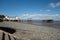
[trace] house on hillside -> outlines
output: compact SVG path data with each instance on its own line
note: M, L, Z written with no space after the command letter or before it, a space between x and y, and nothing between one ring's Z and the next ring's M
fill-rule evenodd
M19 21L20 20L19 17L14 16L16 17L9 16L5 16L5 21Z

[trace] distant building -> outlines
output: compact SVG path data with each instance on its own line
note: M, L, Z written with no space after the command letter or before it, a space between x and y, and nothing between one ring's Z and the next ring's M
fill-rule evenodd
M5 16L5 20L8 21L19 21L19 17L15 17L9 16Z

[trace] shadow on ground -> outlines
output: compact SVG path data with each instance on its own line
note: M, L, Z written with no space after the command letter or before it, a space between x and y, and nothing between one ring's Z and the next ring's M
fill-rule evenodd
M0 26L0 30L3 30L4 31L12 34L16 32L17 31L13 28L5 27Z

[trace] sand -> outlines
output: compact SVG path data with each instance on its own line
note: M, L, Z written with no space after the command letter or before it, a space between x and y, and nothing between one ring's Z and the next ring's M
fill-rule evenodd
M34 25L30 24L26 24L17 22L8 22L4 21L6 22L0 22L0 27L10 27L16 29L16 31L13 35L17 37L18 39L19 40L60 40L60 28L49 27L43 26Z

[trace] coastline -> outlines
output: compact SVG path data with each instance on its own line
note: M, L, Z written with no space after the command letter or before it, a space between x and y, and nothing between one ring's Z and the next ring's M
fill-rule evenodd
M18 22L0 22L0 26L5 27L10 27L16 29L16 32L12 35L16 35L19 39L24 40L60 40L60 29L56 28L48 27L39 26L31 24L22 23Z

